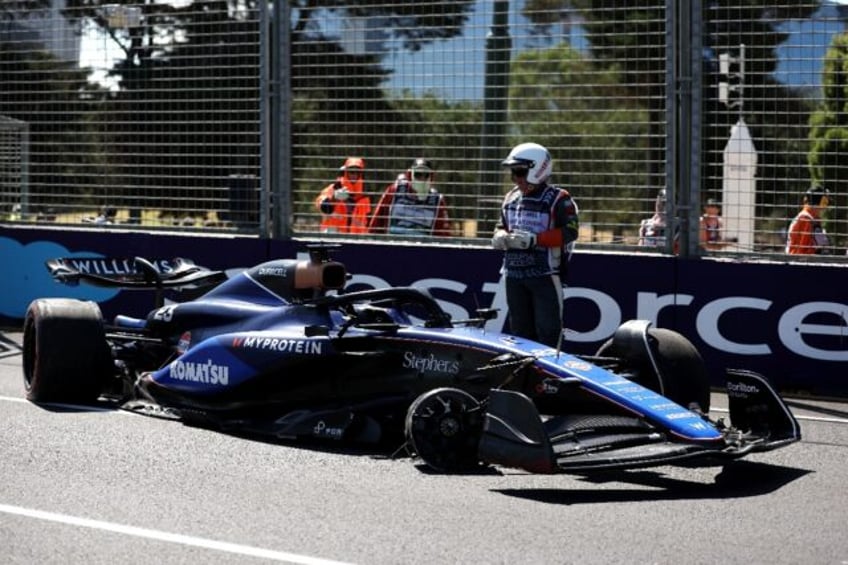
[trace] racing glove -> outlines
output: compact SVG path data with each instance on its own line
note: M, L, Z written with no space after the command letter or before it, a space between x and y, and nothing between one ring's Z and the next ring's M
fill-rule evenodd
M536 245L536 235L530 232L522 230L515 230L507 234L506 241L506 245L508 249L529 249Z
M495 231L495 232L493 237L491 241L492 247L497 250L507 250L507 239L510 233L503 229L499 229Z

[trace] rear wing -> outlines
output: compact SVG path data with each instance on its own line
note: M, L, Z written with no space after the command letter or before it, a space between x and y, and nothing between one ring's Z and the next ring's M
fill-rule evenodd
M156 290L193 288L213 286L227 279L226 273L222 271L213 271L198 265L189 259L181 258L152 262L141 257L127 258L75 257L46 260L46 266L52 278L58 282L73 286L83 282L100 287L130 289L151 289Z

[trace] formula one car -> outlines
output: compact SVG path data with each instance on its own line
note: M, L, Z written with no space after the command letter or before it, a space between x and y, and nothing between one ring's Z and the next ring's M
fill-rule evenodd
M470 320L453 320L427 291L406 287L344 292L349 276L343 264L330 259L330 246L312 246L309 260L279 259L254 266L231 278L181 259L173 260L167 273L140 257L122 275L100 275L79 271L72 260L48 261L49 271L58 282L156 290L156 305L144 319L120 315L106 323L96 303L70 299L36 299L29 305L24 322L23 369L27 399L36 402L114 402L123 409L231 432L258 434L280 439L303 438L365 442L397 441L432 468L448 472L468 470L485 462L546 473L667 464L698 457L731 459L780 447L801 439L799 426L788 408L763 377L747 371L727 371L730 423L709 419L710 381L698 351L681 335L637 320L624 323L595 356L576 356L528 340L484 329L495 312L482 309ZM200 297L166 305L164 292L190 288Z

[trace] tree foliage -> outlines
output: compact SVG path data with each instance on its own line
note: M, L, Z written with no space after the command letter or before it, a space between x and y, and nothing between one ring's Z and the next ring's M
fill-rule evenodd
M741 111L754 139L758 154L758 216L766 216L786 203L786 194L796 195L799 190L797 173L803 168L803 152L798 152L796 143L786 135L786 131L798 131L806 124L811 106L804 94L779 82L774 76L778 61L777 48L790 37L783 27L786 22L808 18L818 7L807 3L775 3L768 0L710 0L704 2L706 70L716 71L719 53L727 53L733 57L740 56L740 44L745 46L744 102ZM718 80L738 84L738 79L705 72L704 88L704 140L703 144L705 191L716 196L721 189L721 156L732 126L738 119L741 110L721 105L717 99ZM738 64L732 67L732 72L739 72Z
M290 0L292 12L298 16L292 31L294 43L304 34L313 34L321 29L317 21L324 12L342 12L352 17L376 17L383 18L385 29L402 40L403 48L412 51L417 51L424 45L438 39L446 39L460 34L475 0L458 0L446 3L442 0L420 0L405 2L394 0L349 0L343 3L336 0Z
M365 189L375 203L385 187L407 168L414 158L423 157L433 160L436 170L435 184L446 197L453 217L474 217L476 208L479 204L475 196L477 192L479 146L465 142L479 136L481 104L470 102L449 103L433 95L415 96L406 91L399 97L387 99L387 110L376 130L373 125L353 123L344 124L340 132L324 134L302 142L296 160L297 169L326 171L326 177L319 179L304 178L294 185L294 200L302 206L296 212L305 213L310 211L312 201L320 188L332 180L344 157L349 155L364 156L366 161ZM296 123L313 118L321 102L306 98L298 98L293 112ZM339 160L328 163L326 155L334 151L338 152ZM329 140L327 144L319 144L320 139Z
M845 156L848 152L848 32L834 37L825 56L823 71L823 98L819 107L810 117L810 147L808 155L808 164L813 181L824 186L834 194L834 203L839 205L848 193L848 168L845 164ZM832 223L837 224L845 218L844 206L833 206L828 214ZM844 227L838 230L841 234L834 243L839 247L844 247L845 233L847 231Z
M548 30L553 24L566 18L576 18L585 31L593 64L599 69L605 69L615 74L626 96L633 99L639 98L646 113L644 123L648 127L641 133L648 141L647 150L643 152L642 175L645 205L652 209L655 192L664 185L665 137L664 125L666 108L665 91L666 54L665 35L665 7L663 2L647 2L643 0L528 0L522 13L543 30Z
M3 0L0 4L0 21L9 21L21 19L25 13L47 9L52 5L52 0Z
M798 151L797 141L787 137L786 131L805 127L810 105L804 93L788 88L775 79L774 73L778 59L776 50L789 36L782 26L785 22L807 18L819 7L811 3L775 3L768 0L703 0L704 50L702 141L702 192L705 196L720 196L722 184L722 154L732 126L739 117L739 110L720 105L717 99L718 80L729 80L716 72L718 55L723 51L738 58L740 45L745 44L744 115L759 153L759 176L758 216L768 216L786 204L786 194L798 194L798 174L804 167L803 151ZM658 177L650 162L665 162L666 57L665 2L646 2L642 0L527 0L523 13L544 32L565 17L576 13L585 31L591 54L597 65L617 69L623 85L628 85L634 96L646 101L645 109L649 112L649 138L652 148L645 166L654 182Z
M630 96L620 74L614 69L597 69L593 63L568 45L562 44L552 48L522 52L513 62L511 75L510 114L515 142L531 139L549 147L568 148L566 154L555 163L555 181L573 189L578 200L582 190L592 197L592 205L581 208L581 220L589 223L603 217L603 223L620 225L619 235L633 222L621 201L648 184L645 167L637 155L645 155L648 149L646 109Z
M19 44L0 42L0 82L3 86L3 95L0 99L0 116L27 123L29 133L29 201L35 211L60 207L67 203L67 195L90 195L97 181L98 172L90 167L96 161L90 149L93 144L87 125L87 118L92 110L90 99L96 88L87 84L85 71L78 68L76 61L61 61L44 51L28 51Z
M67 13L94 22L124 53L124 58L110 72L121 85L106 107L122 126L109 143L110 161L134 161L138 166L127 169L122 185L135 187L161 186L166 176L187 190L175 192L175 206L194 203L192 187L223 188L232 173L258 172L260 92L257 70L260 66L258 11L260 0L198 0L176 4L147 2L140 4L135 0L68 0ZM410 2L387 0L290 0L292 22L289 57L295 119L292 124L295 170L301 170L319 154L338 144L340 155L377 144L394 148L404 141L408 122L383 95L380 86L388 75L378 54L354 54L343 49L337 36L323 25L333 13L337 20L355 17L381 17L385 27L407 50L417 50L427 43L461 33L473 0L448 3L433 0ZM116 5L141 9L140 25L127 29L113 29L107 16ZM375 135L373 123L381 123L381 135ZM208 120L209 116L219 116L226 119Z
M346 155L361 155L367 158L366 181L377 197L380 189L406 167L411 159L422 154L431 154L437 142L425 136L433 129L446 131L450 128L437 120L451 110L463 115L465 110L444 108L433 118L424 110L440 103L428 96L416 103L409 95L397 100L387 99L381 86L390 77L378 53L352 54L343 48L338 38L320 25L328 13L337 12L352 17L380 18L386 31L399 39L404 50L416 51L429 42L454 36L461 33L473 0L445 3L434 0L419 2L398 2L394 0L352 0L344 3L322 0L300 0L293 3L293 26L291 34L292 85L294 97L293 144L295 151L293 167L297 170L334 170ZM301 203L296 212L308 212L315 193L329 178L320 180L305 178L294 185L294 200ZM326 163L327 153L337 152L338 163ZM397 147L407 147L414 155L398 154ZM440 182L451 179L440 174ZM421 150L415 147L420 139Z
M823 98L819 107L810 117L810 134L811 146L808 156L811 175L813 179L835 192L845 188L845 182L848 178L848 172L842 164L846 149L845 141L848 136L848 34L835 36L825 56L823 72Z

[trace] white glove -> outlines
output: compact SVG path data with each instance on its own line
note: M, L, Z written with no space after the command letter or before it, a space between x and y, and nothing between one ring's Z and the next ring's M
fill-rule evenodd
M349 198L350 194L348 189L342 187L334 191L334 199L341 201L345 201Z
M521 230L516 230L508 234L505 242L508 249L528 249L533 247L536 242L536 238L535 234Z
M510 233L503 229L499 229L495 231L495 232L493 237L491 241L492 247L497 250L507 250L507 239Z

